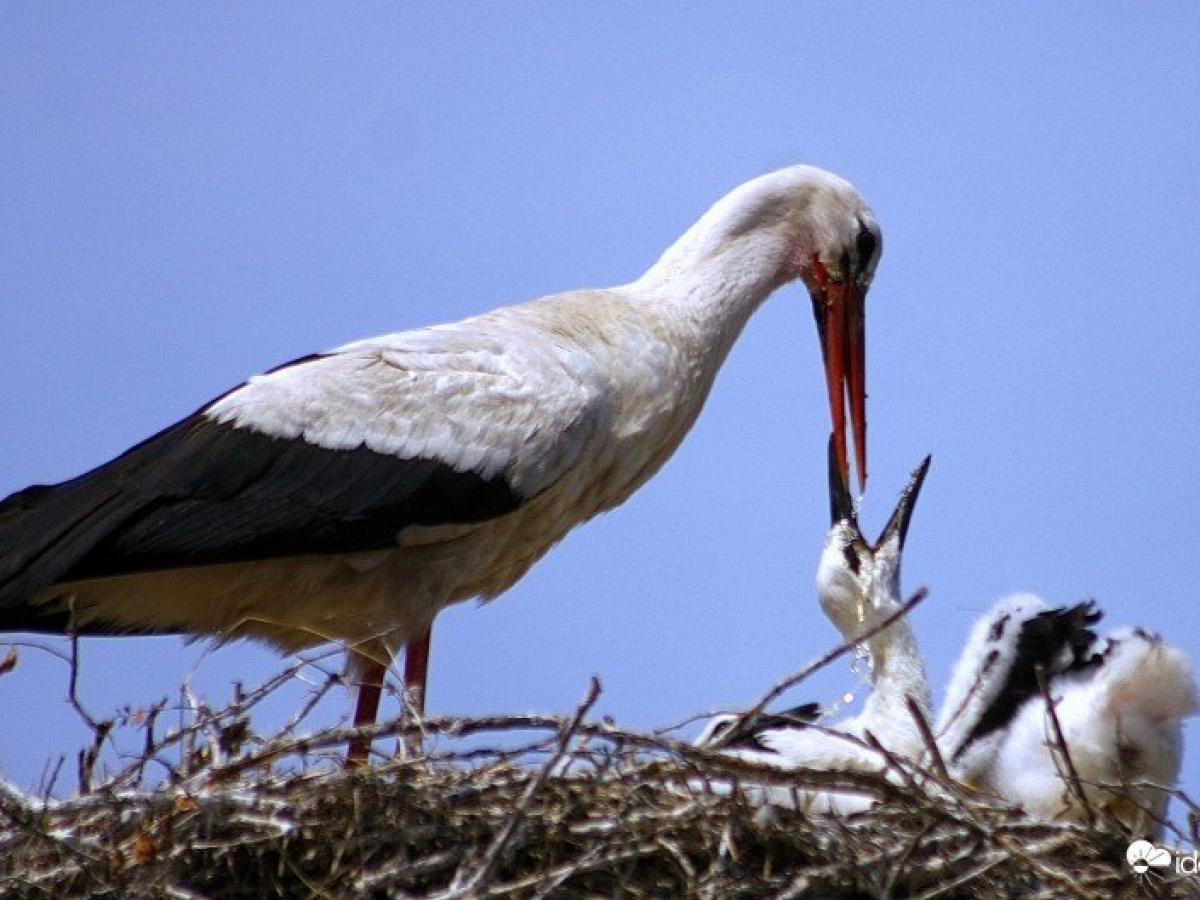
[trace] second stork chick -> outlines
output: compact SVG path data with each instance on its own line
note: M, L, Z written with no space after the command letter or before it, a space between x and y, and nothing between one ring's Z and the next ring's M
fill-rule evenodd
M975 627L953 674L938 726L940 748L953 774L1042 818L1082 821L1088 811L1110 814L1139 835L1158 832L1171 788L1178 777L1182 751L1182 718L1197 712L1197 692L1188 655L1141 628L1123 628L1100 638L1094 630L1102 615L1092 602L1053 609L1038 598L1024 593L1001 601Z

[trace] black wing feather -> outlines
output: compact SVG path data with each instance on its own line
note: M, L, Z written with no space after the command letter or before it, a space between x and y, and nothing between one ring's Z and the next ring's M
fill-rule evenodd
M737 727L731 727L717 734L711 745L723 748L743 748L770 752L770 748L764 745L760 739L767 731L784 728L803 728L817 720L822 714L821 704L813 702L804 704L778 713L763 712ZM730 722L730 726L736 726L739 721L735 719Z
M289 556L380 549L394 545L397 533L407 526L479 522L514 510L524 501L500 475L488 478L427 458L404 459L368 449L330 450L297 439L282 439L215 421L197 413L156 435L107 464L73 480L54 486L35 485L0 502L0 628L17 629L36 624L39 614L27 601L39 589L62 581L191 566Z
M955 754L959 757L971 743L1007 726L1024 703L1040 694L1039 671L1046 681L1067 673L1083 671L1100 663L1100 658L1095 651L1097 637L1094 627L1102 617L1094 602L1090 601L1070 607L1061 607L1043 611L1023 622L1016 641L1016 651L1004 684Z

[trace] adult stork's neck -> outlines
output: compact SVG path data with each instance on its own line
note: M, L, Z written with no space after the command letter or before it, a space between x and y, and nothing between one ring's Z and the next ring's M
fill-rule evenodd
M632 287L640 302L654 307L663 318L666 327L702 355L720 361L726 355L751 315L772 292L799 273L797 268L790 271L787 262L787 240L775 229L764 227L736 233L718 206L703 217L671 247Z

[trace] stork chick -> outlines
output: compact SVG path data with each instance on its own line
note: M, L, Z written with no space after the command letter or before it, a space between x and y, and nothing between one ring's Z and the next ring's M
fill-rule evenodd
M1079 821L1092 812L1110 814L1136 834L1155 834L1161 826L1170 789L1178 777L1182 751L1182 718L1197 712L1197 692L1188 655L1141 628L1123 628L1099 638L1093 628L1102 616L1093 603L1054 609L1030 594L1005 599L976 625L952 678L938 726L940 747L953 774L1042 818ZM1057 730L1045 696L1050 695Z
M720 749L731 755L785 769L805 768L878 772L887 770L887 760L867 742L869 735L891 754L915 759L923 748L921 734L909 707L910 699L926 717L931 713L930 692L924 664L915 633L904 616L864 641L871 660L871 692L860 715L829 726L820 725L820 709L813 703L779 714L767 714L745 723L737 716L715 717L696 741L697 745ZM818 569L817 584L822 609L850 644L903 608L900 583L901 556L913 510L931 460L927 457L912 475L879 539L872 545L863 537L847 490L831 452L829 478L832 526L828 534ZM874 802L870 796L840 791L799 791L786 787L773 787L753 793L770 805L798 805L813 811L847 814L867 808Z

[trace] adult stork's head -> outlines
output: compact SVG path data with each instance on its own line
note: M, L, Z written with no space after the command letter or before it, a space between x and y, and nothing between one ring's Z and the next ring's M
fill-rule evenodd
M829 486L832 526L827 536L817 575L818 592L824 611L848 639L867 630L901 608L900 575L902 553L913 510L931 460L928 455L912 474L879 538L873 544L867 541L860 530L856 513L837 459L835 442L831 437L829 453Z
M800 272L809 292L820 339L833 427L835 450L842 479L849 482L845 422L848 403L853 434L857 472L860 486L865 489L867 472L865 360L865 301L882 249L881 233L868 207L848 183L830 176L811 200L819 227L812 232L814 241L800 259Z
M847 417L852 431L859 483L865 488L867 473L865 356L865 301L882 249L881 231L870 208L848 181L821 169L801 164L773 172L742 184L716 203L663 257L648 274L674 283L700 277L702 294L719 284L720 304L754 306L779 287L796 279L804 282L810 295L820 340L837 458L844 481L849 482L847 455ZM683 290L691 297L697 292L692 283ZM731 316L738 330L745 317Z

